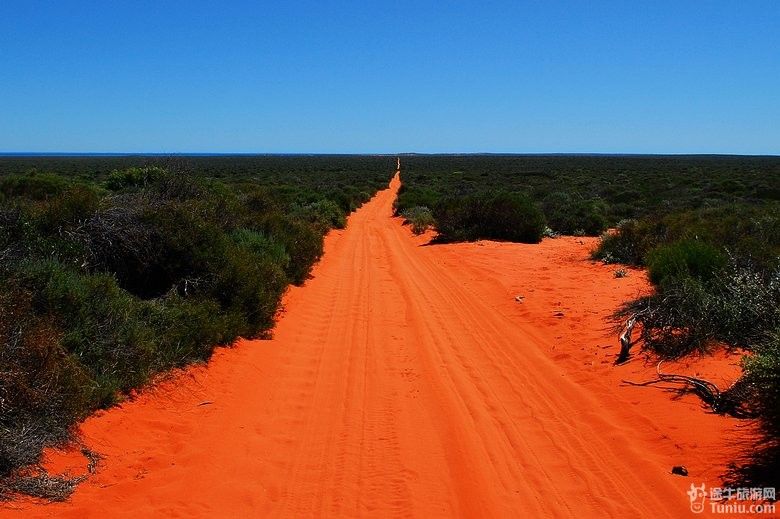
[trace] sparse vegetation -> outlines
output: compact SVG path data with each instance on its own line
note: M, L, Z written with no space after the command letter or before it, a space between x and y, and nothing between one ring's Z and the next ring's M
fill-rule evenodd
M780 354L777 347L777 335L780 328L780 206L776 201L751 204L744 203L672 212L624 222L614 232L604 236L593 256L608 262L621 262L647 266L650 278L656 289L654 294L629 302L616 317L623 319L633 316L640 325L642 344L662 358L677 358L693 352L706 352L719 347L740 347L750 352L743 358L744 372L741 379L719 396L719 412L738 412L739 416L756 418L763 433L758 445L743 460L732 467L730 476L735 484L776 485L779 460L777 396L780 391Z
M780 351L778 347L778 332L780 328L780 266L770 270L760 269L745 259L731 256L724 267L713 264L710 252L703 252L698 264L712 267L703 272L672 269L672 276L657 278L656 293L627 303L617 316L622 319L634 316L641 325L641 336L644 347L664 358L677 358L693 352L707 352L714 348L739 346L750 352L743 358L743 376L719 397L728 405L721 405L717 412L732 412L737 409L740 416L756 418L763 434L757 445L746 454L746 459L732 467L730 476L734 484L777 485L779 454L777 396L780 392Z
M402 158L404 187L396 204L399 213L418 205L432 206L435 226L444 240L470 240L481 237L536 242L542 235L552 237L561 234L602 236L600 245L592 256L605 262L647 266L656 294L629 302L617 318L635 317L645 347L666 359L723 346L747 348L743 378L723 397L739 408L751 407L748 415L758 417L765 436L747 464L734 468L733 475L757 477L754 482L777 486L778 462L778 407L776 394L780 394L777 339L780 327L780 196L780 160L776 157L699 156L532 156L460 155L438 156L416 155ZM524 199L522 204L499 204L499 214L480 207L476 200L488 200L495 186ZM538 207L543 217L539 234L520 232L530 205ZM614 274L619 278L627 272L619 268ZM491 223L500 221L499 232Z

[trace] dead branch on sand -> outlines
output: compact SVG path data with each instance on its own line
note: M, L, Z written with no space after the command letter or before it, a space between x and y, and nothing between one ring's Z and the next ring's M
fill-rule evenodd
M695 394L717 414L728 414L740 418L752 418L752 413L739 405L731 395L732 389L737 386L737 382L723 392L714 383L702 378L679 374L663 373L660 368L664 360L660 360L656 366L657 379L639 383L623 379L623 383L635 386L649 386L663 382L682 385L681 393L688 389Z
M10 499L13 495L23 495L48 501L64 501L70 496L78 485L96 472L101 456L85 446L81 445L81 453L88 461L86 474L76 476L70 476L66 474L58 475L51 475L42 466L37 466L29 470L21 470L0 481L0 500Z

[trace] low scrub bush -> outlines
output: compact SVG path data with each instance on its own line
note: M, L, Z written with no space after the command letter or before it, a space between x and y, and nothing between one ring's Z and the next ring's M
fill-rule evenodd
M407 224L411 225L411 228L414 234L418 235L423 233L429 229L435 227L436 223L432 213L428 207L420 206L417 206L404 210L401 214Z
M690 278L705 282L710 280L722 269L726 262L726 256L715 247L701 241L688 239L666 245L662 245L652 250L647 257L647 264L650 280L657 285L664 283L673 282L679 279Z
M667 357L677 358L695 350L705 350L718 342L744 347L757 343L768 331L780 325L780 272L767 276L748 266L740 265L733 258L728 265L707 281L688 275L665 279L656 293L632 302L621 312L623 316L638 314L643 327L642 332L645 346Z
M609 264L618 263L637 265L642 265L645 257L650 247L648 235L644 228L646 223L633 220L623 220L617 226L615 230L603 234L598 246L592 253L593 259L597 259Z
M45 200L58 195L65 191L70 184L68 180L56 175L39 173L31 173L29 174L18 174L10 175L0 178L0 192L6 200L13 201L16 199L24 199L38 201Z
M728 476L728 483L734 486L771 486L776 488L780 482L780 408L780 327L770 332L753 347L753 354L745 357L743 361L744 375L731 391L737 393L733 396L739 404L749 408L757 419L759 438L751 450L747 452L742 460L731 464Z
M312 265L320 258L323 252L323 236L311 225L280 214L274 214L265 218L257 225L256 230L275 237L277 241L283 245L289 257L289 263L285 270L291 282L295 284L302 284L308 276Z
M695 240L713 245L718 248L727 249L736 255L750 258L759 268L772 268L780 254L780 205L771 203L757 206L731 204L714 208L677 211L662 215L649 216L640 220L629 220L619 223L615 232L605 234L593 257L608 262L645 265L649 252L658 246L684 240Z
M604 231L607 225L607 207L603 202L594 200L586 200L580 195L564 192L555 192L546 196L542 201L542 208L548 225L555 231L561 234L597 236Z
M264 233L244 228L235 229L231 234L231 239L237 244L259 255L270 257L273 263L281 267L283 271L288 268L290 261L290 257L286 249L283 244L272 237Z
M39 205L34 213L34 224L44 233L50 233L64 229L70 229L85 219L89 218L98 208L100 197L96 189L92 187L83 185L75 185L68 188L47 203Z
M470 241L483 238L530 243L538 243L542 238L546 225L542 212L527 196L515 193L497 192L469 196L461 198L451 197L440 200L433 209L433 215L436 221L440 241Z
M64 351L78 359L91 381L89 393L86 397L90 407L104 407L113 403L120 392L139 386L148 378L150 361L153 350L149 330L144 327L138 314L139 306L132 296L120 288L112 276L105 274L87 274L76 272L55 261L47 260L32 260L22 263L15 275L21 285L33 294L32 304L36 314L54 321L62 331L60 344Z
M346 224L346 215L344 210L333 200L322 199L305 205L294 210L294 214L300 218L311 223L324 232L332 228L344 228Z
M106 180L106 187L113 191L124 190L130 188L141 188L160 181L165 176L168 174L166 170L157 166L149 166L145 167L133 167L122 170L115 170L111 172Z
M59 342L62 332L51 318L39 318L32 309L32 294L6 280L0 282L0 499L4 495L2 480L19 467L36 463L43 448L64 443L67 439L70 425L83 416L88 404L84 389L89 387L87 374L79 362L66 352Z
M434 207L440 198L440 194L432 189L428 188L409 189L404 182L399 189L398 196L395 203L396 214L401 214L406 211L415 207Z

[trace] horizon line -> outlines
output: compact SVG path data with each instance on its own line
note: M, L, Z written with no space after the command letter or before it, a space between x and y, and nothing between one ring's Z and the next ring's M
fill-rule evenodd
M416 152L412 151L394 152L246 152L242 151L230 152L159 152L151 151L135 152L114 151L108 152L80 151L45 151L41 152L25 151L0 151L0 157L87 157L91 156L118 157L130 157L135 156L146 157L187 156L317 156L408 156L412 155L431 156L531 156L593 156L676 157L706 156L721 157L780 157L780 153L687 152L482 152L476 151L458 152Z

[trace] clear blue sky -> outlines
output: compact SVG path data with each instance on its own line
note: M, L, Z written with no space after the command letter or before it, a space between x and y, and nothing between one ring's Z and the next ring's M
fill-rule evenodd
M780 153L780 1L570 1L314 1L280 2L68 1L1 0L0 5L0 151L247 152L505 152Z

